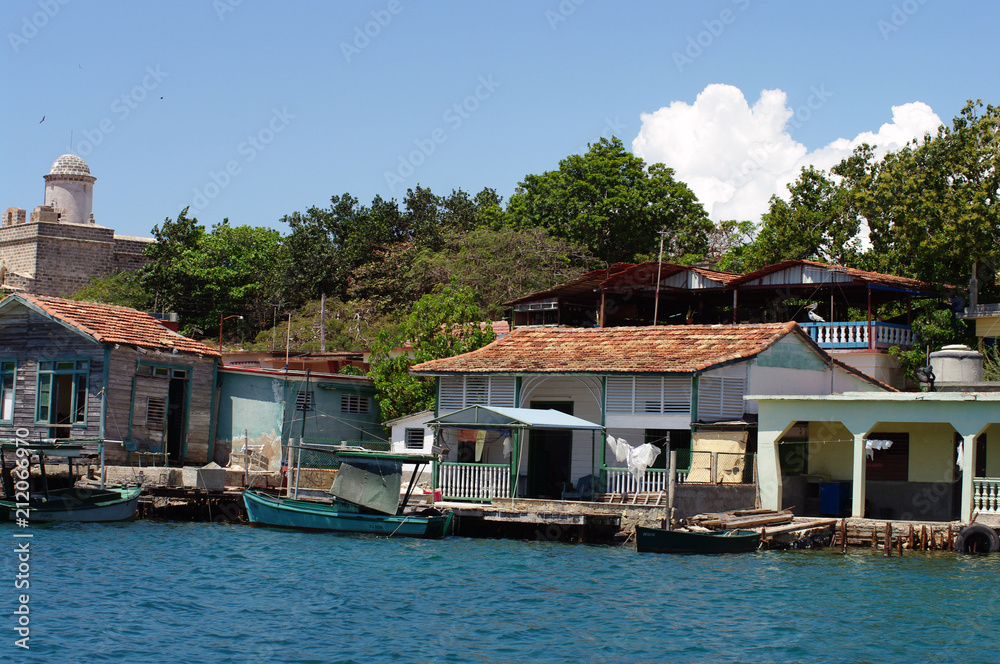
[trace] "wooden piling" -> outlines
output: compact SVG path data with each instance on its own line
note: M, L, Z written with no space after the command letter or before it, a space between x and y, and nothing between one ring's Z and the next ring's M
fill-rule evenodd
M871 528L872 528L871 537L871 548L876 551L878 544L878 534L877 525L873 521Z
M927 551L927 532L926 525L922 524L921 526L920 539L920 549L923 551Z
M847 543L847 522L845 518L841 522L841 553L846 555Z
M952 551L954 550L954 545L952 527L950 522L947 526L947 550Z
M887 521L885 525L885 536L884 534L885 554L887 558L892 556L893 541L892 543L892 528L890 522Z
M901 536L898 540L898 554L901 558L903 555L903 540Z
M910 551L914 550L914 531L913 524L910 522L908 530L908 544Z

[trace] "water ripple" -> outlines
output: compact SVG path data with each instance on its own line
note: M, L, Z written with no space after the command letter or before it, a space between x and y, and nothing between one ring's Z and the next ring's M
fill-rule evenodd
M1000 556L976 557L915 553L887 559L862 549L844 556L826 550L709 557L641 554L622 548L452 538L439 542L277 531L213 525L137 522L123 525L60 524L36 529L32 540L31 651L16 654L19 662L285 662L572 662L905 661L915 653L931 653L942 661L982 658L974 639L956 639L956 634L990 634L1000 626L995 580L1000 569ZM11 579L17 564L10 554L2 554L3 572ZM12 609L17 598L10 589L4 599ZM1 526L0 535L11 541L11 528Z

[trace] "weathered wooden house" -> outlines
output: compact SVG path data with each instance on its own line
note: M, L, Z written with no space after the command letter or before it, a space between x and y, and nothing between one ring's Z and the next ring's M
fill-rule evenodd
M31 438L98 439L118 442L105 446L110 462L126 459L128 448L162 452L171 463L204 464L212 458L216 374L219 354L215 349L175 333L159 323L152 315L124 307L15 293L0 301L0 370L3 379L0 400L0 425L8 431L7 437L26 430Z

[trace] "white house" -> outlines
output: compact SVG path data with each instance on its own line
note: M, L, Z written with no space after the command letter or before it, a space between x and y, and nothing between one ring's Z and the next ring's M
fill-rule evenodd
M680 464L693 482L752 481L752 454L756 452L756 403L743 400L746 394L825 394L891 389L859 371L830 357L795 322L753 325L700 325L597 328L523 327L477 351L415 365L411 374L438 377L437 416L474 405L557 410L605 428L606 433L636 446L647 441L661 448L683 451L686 457ZM564 490L588 475L598 475L603 491L661 490L666 484L666 454L661 454L642 482L636 483L608 451L603 436L586 429L549 428L534 427L518 460L491 453L488 443L466 432L468 448L477 451L472 458L454 457L463 440L442 441L454 455L443 462L481 468L482 480L465 489L470 497L483 495L483 483L506 465L523 480L515 483L527 497L560 497Z

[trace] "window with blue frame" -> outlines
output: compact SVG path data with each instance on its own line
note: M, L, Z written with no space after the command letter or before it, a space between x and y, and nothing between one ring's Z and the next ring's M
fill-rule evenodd
M0 421L9 423L13 421L15 385L16 375L16 362L8 360L0 360Z
M36 423L55 426L81 425L86 423L87 400L87 392L90 364L88 359L57 359L53 360L39 360L38 371L36 413Z

